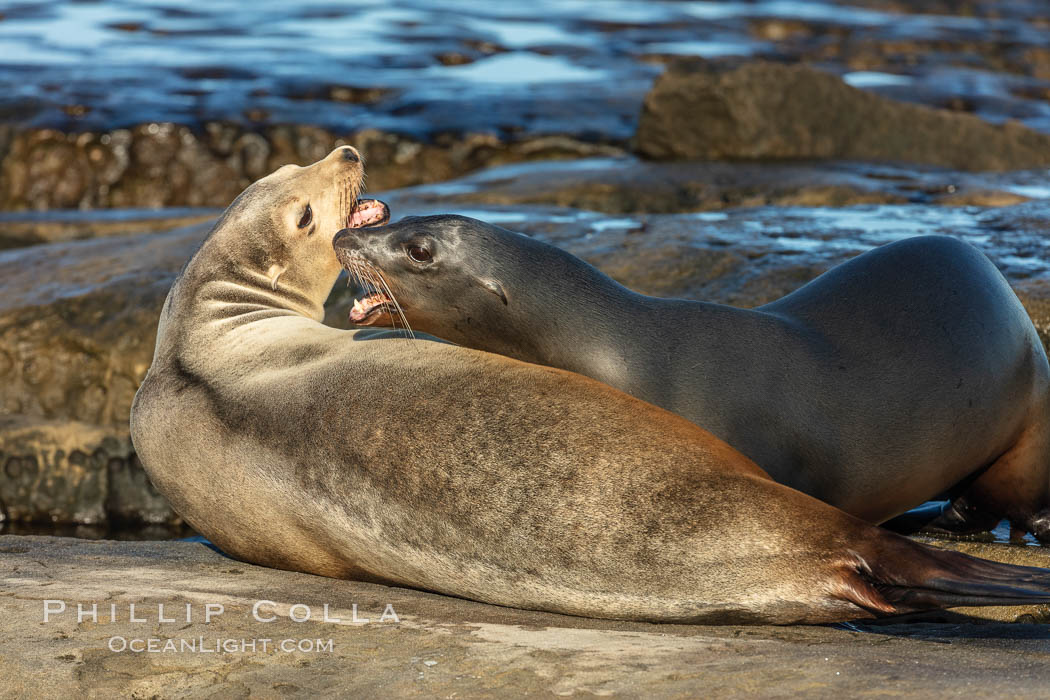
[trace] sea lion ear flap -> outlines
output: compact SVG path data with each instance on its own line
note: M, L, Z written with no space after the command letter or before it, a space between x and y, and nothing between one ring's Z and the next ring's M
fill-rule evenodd
M482 286L488 291L493 293L501 299L504 305L508 304L507 298L501 285L494 280L488 279L490 280L481 280Z
M274 264L267 270L267 276L271 283L271 287L273 291L277 290L279 277L288 269L284 266Z

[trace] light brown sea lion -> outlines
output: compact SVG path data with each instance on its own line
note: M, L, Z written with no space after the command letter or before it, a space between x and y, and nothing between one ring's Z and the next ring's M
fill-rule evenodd
M134 401L131 424L135 447L153 482L187 521L227 553L260 565L416 587L496 604L606 618L690 622L826 622L949 605L1050 602L1050 571L998 564L933 549L880 530L774 481L739 453L692 423L586 377L439 342L401 338L388 331L342 331L321 325L323 304L342 267L330 242L336 229L366 217L350 213L364 174L355 151L341 148L310 168L286 167L252 185L232 204L172 287L161 314L154 362Z
M709 303L648 297L629 290L586 263L555 246L473 219L457 216L410 217L390 226L345 232L336 246L379 268L413 327L459 344L582 373L688 418L744 453L777 480L871 522L879 523L954 488L954 503L932 526L958 532L987 530L1004 518L1050 543L1050 366L1034 326L1003 276L979 250L950 236L925 236L899 241L862 254L773 303L750 310ZM384 291L367 289L350 316L358 324L391 324Z

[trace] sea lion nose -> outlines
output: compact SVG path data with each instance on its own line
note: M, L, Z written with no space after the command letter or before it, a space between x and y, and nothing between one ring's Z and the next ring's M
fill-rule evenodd
M346 146L341 148L341 153L343 160L350 162L360 162L360 154L356 149L350 146Z
M344 228L336 233L332 241L333 247L340 248L340 242L344 241L348 238L353 235L354 230L349 228Z

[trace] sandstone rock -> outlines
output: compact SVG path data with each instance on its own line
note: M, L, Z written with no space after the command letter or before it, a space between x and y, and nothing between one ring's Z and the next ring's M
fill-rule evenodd
M179 521L165 499L154 490L135 454L126 429L104 428L75 421L49 421L5 416L0 418L0 516L8 520L71 522L89 524L122 522L166 523Z
M177 271L188 260L209 227L197 225L159 234L116 237L39 246L0 253L0 278L4 287L0 300L0 409L9 414L53 420L74 420L110 428L125 428L133 394L151 363L156 323L160 308Z
M632 156L518 163L489 168L456 180L397 193L408 204L424 203L435 207L473 203L504 205L549 205L619 214L670 213L766 206L840 207L864 204L930 203L957 206L1001 207L1026 202L1030 198L1010 188L1033 189L1045 179L1041 170L1001 174L969 173L930 167L923 168L840 161L719 162L713 161L645 161Z
M736 65L690 61L677 63L658 79L645 101L635 139L635 149L645 157L659 159L755 159L824 158L875 161L896 161L935 164L965 170L1010 170L1050 165L1050 137L1011 121L995 126L974 116L894 101L847 85L838 77L806 66L753 62Z
M0 277L4 291L0 298L0 416L0 466L5 472L0 494L10 519L93 523L119 521L173 522L177 519L164 501L152 489L130 447L127 422L134 393L151 363L158 313L176 273L191 255L209 227L197 225L168 232L45 245L0 253Z
M257 567L227 559L197 543L95 542L58 538L0 536L0 661L4 669L3 697L361 697L423 695L438 697L620 695L665 698L714 694L720 697L832 695L847 697L921 696L925 697L1044 696L1047 626L985 623L962 615L949 616L951 625L923 622L814 627L736 627L661 625L594 620L503 608L406 589L330 579ZM195 652L188 649L215 649L225 639L235 651ZM155 653L129 651L154 639ZM222 606L206 621L207 604ZM273 621L259 622L251 613L260 600L259 617ZM389 605L397 617L379 621ZM77 603L88 615L78 622ZM176 651L162 651L170 639ZM88 614L97 603L97 620Z

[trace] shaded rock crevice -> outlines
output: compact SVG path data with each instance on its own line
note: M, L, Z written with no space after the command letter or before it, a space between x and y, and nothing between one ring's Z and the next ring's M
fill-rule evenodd
M168 524L181 522L163 497L153 488L134 451L126 431L112 430L73 421L49 421L18 417L0 417L0 513L5 521L99 524L131 523Z

